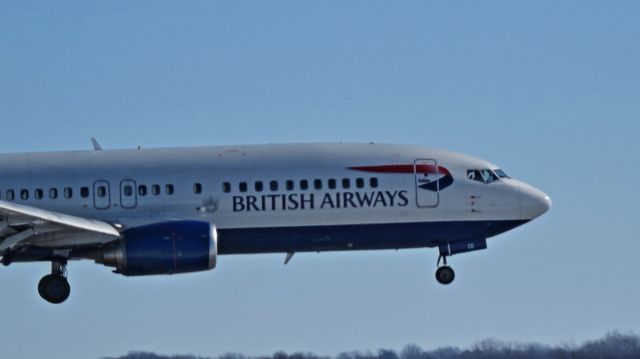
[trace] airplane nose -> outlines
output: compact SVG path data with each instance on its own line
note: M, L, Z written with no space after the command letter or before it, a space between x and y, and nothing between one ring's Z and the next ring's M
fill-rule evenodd
M525 184L521 184L522 212L525 219L533 219L540 216L545 213L551 208L552 202L551 198L547 194L532 186Z

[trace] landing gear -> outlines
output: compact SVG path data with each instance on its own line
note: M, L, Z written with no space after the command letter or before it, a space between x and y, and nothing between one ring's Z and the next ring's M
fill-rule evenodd
M54 304L59 304L65 301L70 296L70 286L66 277L66 262L53 261L52 264L52 273L43 277L39 282L38 287L38 291L41 297L47 301Z
M440 284L447 285L453 282L455 278L455 273L453 269L447 265L446 256L440 255L438 262L438 268L435 275L437 280ZM439 266L441 258L445 264L443 266Z

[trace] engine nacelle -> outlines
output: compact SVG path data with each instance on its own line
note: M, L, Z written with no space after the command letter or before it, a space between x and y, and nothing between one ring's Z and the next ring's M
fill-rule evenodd
M461 253L479 250L487 248L486 239L482 238L478 239L466 240L451 242L444 244L439 245L440 254L444 256L448 256L456 254Z
M129 276L143 275L184 273L208 270L215 268L217 257L217 231L215 226L207 222L193 221L172 221L148 225L134 228L124 231L121 239L109 247L105 248L97 262L116 268L114 272Z

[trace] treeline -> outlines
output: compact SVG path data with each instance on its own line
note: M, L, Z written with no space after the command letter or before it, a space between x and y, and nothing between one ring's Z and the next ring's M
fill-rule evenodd
M189 355L162 355L146 352L133 352L117 358L102 358L106 359L508 359L636 359L640 358L640 336L614 331L609 333L601 339L586 342L581 345L567 345L551 346L533 343L529 344L511 343L501 341L494 339L487 339L465 349L454 347L446 347L426 351L415 345L408 345L399 352L383 349L373 352L345 352L334 357L322 356L311 353L292 353L278 352L268 356L247 356L236 353L229 353L214 358Z

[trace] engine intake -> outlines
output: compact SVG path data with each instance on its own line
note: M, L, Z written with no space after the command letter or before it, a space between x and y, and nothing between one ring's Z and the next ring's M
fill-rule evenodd
M134 228L124 231L121 238L112 245L104 249L97 261L107 266L115 267L114 272L129 276L164 274L174 274L209 270L215 268L217 257L217 231L215 226L207 222L193 221L173 221L148 225Z

